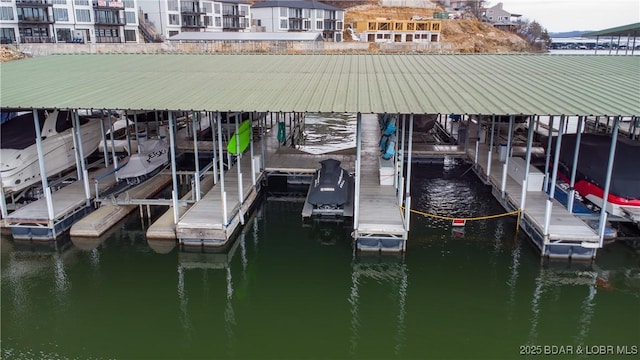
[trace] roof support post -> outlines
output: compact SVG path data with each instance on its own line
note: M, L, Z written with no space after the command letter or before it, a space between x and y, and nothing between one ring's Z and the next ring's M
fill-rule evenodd
M240 139L238 119L242 117L242 112L235 114L235 125L236 147L236 163L238 180L238 197L239 205L238 210L240 222L244 226L244 216L242 208L244 197L243 183L241 166L242 154L240 150ZM226 118L229 118L228 114Z
M218 181L218 172L216 144L216 125L218 122L218 113L210 112L208 114L209 122L209 126L211 130L212 138L212 151L213 155L212 160L213 184L216 185Z
M250 143L249 141L250 146L250 150L251 170L252 184L255 188L256 182L256 171L254 161L254 154L253 133L253 112L249 113L249 119L251 123L250 130Z
M573 213L573 208L575 197L575 184L579 154L580 145L582 133L583 119L586 119L586 117L579 116L578 120L576 138L576 144L575 144L573 161L571 174L570 183L567 206L569 213Z
M32 110L35 130L36 136L36 146L38 154L38 160L40 171L42 185L45 195L48 213L48 220L51 221L54 219L54 214L50 188L49 188L47 176L46 167L44 160L44 156L42 144L42 137L38 113L36 110Z
M79 145L81 142L78 137L79 135L78 133L80 128L79 123L76 126L76 121L74 111L70 110L67 116L70 116L72 126L70 130L71 132L73 145L74 159L76 163L76 171L78 180L82 180L83 173L82 168L80 161L83 158L79 154Z
M399 157L400 164L398 174L398 182L399 184L397 192L398 196L398 205L402 205L403 201L404 187L404 163L405 141L405 132L406 114L402 114L402 123L401 146L400 150Z
M101 112L100 126L101 130L101 137L103 144L103 153L105 165L105 169L109 166L108 154L108 150L107 143L105 126L104 121L104 113L102 110Z
M356 241L358 236L359 221L360 207L360 195L361 173L362 142L362 115L359 111L357 114L356 135L356 154L355 169L356 175L355 180L354 203L354 217L353 226L354 226Z
M520 206L520 210L524 210L526 203L526 197L528 190L528 180L530 172L530 166L531 156L533 141L534 129L533 122L536 115L532 115L530 118L528 129L527 143L525 159L525 174L522 185L521 201ZM521 212L520 217L525 215Z
M501 193L503 199L505 196L507 177L507 172L509 160L511 154L512 136L514 119L514 115L510 115L509 119L508 134L506 152L506 156L505 161L503 165L502 179L501 186Z
M397 192L398 188L398 181L399 181L397 168L398 170L398 150L399 146L398 141L399 130L400 128L398 122L402 120L401 119L400 115L398 112L397 117L395 134L394 148L395 156L393 157L394 175L393 182L394 180L394 188Z
M266 131L265 129L266 127L267 113L263 113L259 116L260 130L260 134L261 156L261 170L265 170L265 163L266 165L265 158L266 149L265 136Z
M558 131L558 137L556 143L554 155L553 168L551 178L551 182L549 190L549 195L546 203L545 216L544 228L545 246L548 242L549 229L550 223L550 219L552 211L553 201L555 197L555 191L557 179L557 174L559 162L559 158L561 149L561 144L565 121L565 115L560 115L560 125Z
M169 125L170 150L171 162L172 184L172 203L174 219L174 224L177 224L179 220L178 203L178 185L176 167L175 140L175 130L173 112L170 111L168 115Z
M478 158L479 146L481 135L481 117L479 113L477 116L477 126L476 124L477 129L477 133L475 146L474 165L477 169L478 163Z
M136 141L137 145L136 148L136 152L139 153L140 151L139 132L139 130L137 118L137 113L134 112L133 116L134 126L134 132L136 136ZM131 143L130 145L129 154L131 155L133 154L133 150L131 147ZM126 116L127 116L126 112L125 115Z
M196 118L192 123L193 142L194 150L194 157L195 175L194 179L195 197L196 201L200 201L201 197L200 180L200 170L199 161L198 142L197 137L196 120L199 128L200 124L200 119L201 113L197 111Z
M609 156L607 166L607 170L605 180L604 192L603 197L603 201L601 208L598 231L599 239L599 247L602 248L604 240L605 226L607 219L607 211L608 199L610 188L612 170L614 165L615 158L615 154L617 143L618 131L620 120L620 116L617 116L614 120L613 131L611 141Z
M409 126L408 143L407 166L407 173L405 194L405 226L403 240L407 241L408 237L408 233L410 228L411 200L410 188L411 182L412 158L412 147L413 125L413 114L409 114Z
M553 115L550 114L548 124L548 139L546 152L545 169L545 173L543 187L543 191L547 193L549 186L549 169L551 158L551 150L554 126L555 120Z
M77 110L73 110L71 115L73 123L73 131L77 133L76 154L77 162L79 162L80 166L78 170L79 174L78 180L82 180L83 182L85 193L86 205L89 206L91 197L90 186L88 176L88 172L86 168L86 163L83 146L81 126Z
M491 170L493 151L494 142L495 124L495 115L492 115L491 125L490 142L489 146L487 164L486 177L486 181L490 183Z
M224 177L224 156L222 142L221 114L217 111L217 122L218 148L219 152L218 156L219 162L220 188L221 193L222 217L223 215L222 222L223 226L226 231L227 223L227 206L225 186Z

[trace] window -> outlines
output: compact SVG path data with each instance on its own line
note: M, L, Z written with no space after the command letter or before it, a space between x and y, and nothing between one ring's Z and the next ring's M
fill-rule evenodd
M89 0L74 0L74 4L77 5L82 5L89 6Z
M240 5L240 15L243 16L249 16L249 6L245 5Z
M318 20L316 23L316 30L323 30L323 22L322 20Z
M288 20L286 19L281 19L280 22L280 29L288 29Z
M53 8L53 13L55 22L56 21L69 21L68 13L67 9L63 8Z
M324 16L324 10L322 9L317 9L316 16L319 18L323 18Z
M128 42L137 42L136 35L136 30L124 30L125 41Z
M66 0L53 0L52 4L53 2L53 4L66 5Z
M303 9L303 14L304 18L310 18L311 16L311 9Z
M0 7L0 20L14 20L14 16L13 9L14 8L10 7L2 6L4 7Z
M76 9L76 18L77 22L91 22L91 19L90 10L86 9Z
M16 39L15 38L15 33L13 28L0 28L0 43L14 43Z
M135 10L135 1L133 0L124 0L123 3L125 8L134 8Z
M169 11L179 11L179 7L178 2L177 0L168 0L167 3L167 7Z
M179 19L179 15L177 14L169 14L169 24L174 25L179 25L180 23Z
M58 28L56 31L57 42L72 42L71 31L70 29Z
M221 14L221 4L218 3L214 3L214 13L217 14Z
M213 11L213 6L211 2L205 2L204 1L203 6L205 13L212 13Z
M213 17L211 16L204 16L204 26L212 26L213 24Z
M311 28L311 20L304 20L303 23L303 29L308 30L312 29Z
M221 17L215 17L215 27L222 27L222 22Z
M288 8L284 7L281 7L280 10L280 17L287 17L288 15Z
M136 13L131 11L125 11L125 20L127 24L136 24Z

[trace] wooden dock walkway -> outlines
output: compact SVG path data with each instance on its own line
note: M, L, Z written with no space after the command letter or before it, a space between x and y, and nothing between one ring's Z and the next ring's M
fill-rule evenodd
M358 222L355 233L357 249L364 251L384 251L397 252L404 251L406 239L405 235L403 214L399 206L395 188L391 179L391 185L382 185L380 176L381 166L385 167L394 166L392 162L383 160L380 155L379 142L381 136L377 114L362 114L362 126L360 195L358 213ZM382 176L394 176L391 168L391 175Z
M597 246L599 238L595 231L584 222L571 213L558 201L554 199L550 219L548 234L544 234L546 203L549 197L543 190L535 191L529 190L526 194L525 208L523 210L524 215L522 219L521 226L540 250L542 255L554 258L591 259L596 255L593 246ZM479 148L478 161L480 175L492 185L494 195L509 212L520 208L522 196L522 186L514 180L511 176L507 176L505 191L506 196L502 197L502 187L503 167L504 163L499 161L498 151L493 151L492 155L490 175L486 173L488 154L488 148L487 144L481 144ZM474 160L475 152L475 146L469 146L468 153L470 158ZM583 247L585 243L590 245Z
M88 205L85 196L84 182L77 181L51 194L53 213L53 220L49 219L47 204L45 197L32 202L8 215L6 219L6 224L10 228L15 239L50 240L54 239L68 229L77 221L94 209L90 200ZM102 168L89 173L89 188L91 200L95 195L94 179L110 171L110 168ZM110 174L99 183L99 192L116 183L115 174Z
M129 214L136 209L139 205L118 205L117 202L132 199L146 199L154 195L171 183L171 174L160 173L136 187L118 195L117 199L115 199L116 204L103 203L103 205L95 211L80 220L71 227L70 235L76 237L99 237Z
M219 184L215 186L195 204L186 211L176 226L176 235L182 245L225 246L241 223L241 214L246 214L257 197L259 182L256 182L256 188L252 184L251 165L252 160L248 151L241 159L243 193L241 202L239 197L238 176L236 168L237 163L224 174L226 198L227 218L225 223L223 218L222 197ZM261 174L257 173L256 179L260 178Z

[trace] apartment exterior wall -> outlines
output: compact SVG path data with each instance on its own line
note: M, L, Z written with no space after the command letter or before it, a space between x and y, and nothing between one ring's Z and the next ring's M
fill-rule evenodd
M39 0L35 1L13 0L0 0L0 40L4 43L99 43L103 42L122 43L136 43L140 42L138 33L137 0L106 1L90 0Z
M264 27L266 32L286 32L297 31L314 32L322 34L325 41L341 42L344 28L344 11L312 8L288 7L275 6L273 7L266 7L252 8L252 16L256 25Z

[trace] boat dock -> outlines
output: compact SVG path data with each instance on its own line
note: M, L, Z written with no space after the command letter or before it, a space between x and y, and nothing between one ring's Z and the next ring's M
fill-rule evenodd
M396 165L393 160L384 160L380 155L379 140L381 136L377 115L373 114L362 115L362 152L361 159L359 199L358 205L358 216L354 228L354 239L358 250L364 251L401 252L405 250L407 237L402 211L398 203L398 197L394 180Z
M135 202L142 203L149 197L154 195L171 183L171 174L160 173L136 187L118 195L117 197L112 199L113 205L103 199L102 204L98 209L80 220L71 227L70 235L77 237L99 237L134 210L140 205L132 204Z
M252 163L252 157L245 153L239 162L235 163L224 175L224 187L221 183L214 187L197 202L185 212L176 225L176 235L180 244L195 246L224 246L232 237L241 224L244 224L246 214L250 209L257 198L260 186L259 178L261 174L258 169L256 174L251 175ZM238 174L237 166L248 172Z
M85 192L85 185L83 181L76 181L51 194L51 209L47 203L46 197L30 203L8 215L6 219L6 224L11 230L14 239L37 240L52 240L67 230L77 221L94 210L92 200L95 195L95 188L89 185ZM116 183L115 174L110 174L105 177L99 185L99 191L103 190ZM88 174L90 182L112 170L108 168L102 168ZM86 195L87 190L89 194L89 199Z
M509 158L509 169L505 169L505 163L500 160L498 152L494 151L489 152L489 146L485 144L479 144L478 149L477 165L474 169L480 178L492 186L492 193L508 212L522 208L521 226L541 252L542 256L547 256L551 258L582 259L589 260L594 258L599 242L599 238L596 232L584 222L570 212L557 200L553 198L547 230L545 232L545 214L549 195L541 189L545 176L531 165L528 188L524 192L520 174L524 179L525 163L524 158L516 157ZM468 152L470 158L475 159L475 146L470 146ZM526 198L523 203L523 194Z

